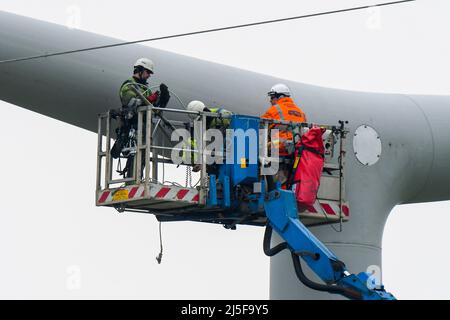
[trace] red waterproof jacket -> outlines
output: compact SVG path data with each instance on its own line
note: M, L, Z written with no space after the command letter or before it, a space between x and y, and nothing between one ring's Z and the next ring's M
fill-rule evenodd
M320 184L320 178L322 173L324 162L324 150L323 139L322 137L325 130L315 126L302 136L301 141L296 145L294 168L295 171L292 183L299 208L300 209L313 205L316 200L317 194Z

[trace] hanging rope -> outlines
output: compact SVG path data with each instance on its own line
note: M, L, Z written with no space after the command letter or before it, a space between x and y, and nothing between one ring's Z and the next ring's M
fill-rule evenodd
M160 264L161 264L163 254L163 250L162 237L161 220L159 223L159 227L160 243L160 252L156 258L156 259L159 265Z

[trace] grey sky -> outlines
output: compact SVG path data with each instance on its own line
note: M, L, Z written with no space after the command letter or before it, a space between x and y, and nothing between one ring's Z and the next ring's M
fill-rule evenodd
M114 210L94 207L96 135L91 133L1 102L3 113L1 131L3 156L0 163L4 173L0 192L3 202L0 229L0 251L4 260L0 267L0 298L176 298L251 299L268 298L269 260L262 253L262 229L244 227L232 232L217 226L189 223L165 224L163 228L165 245L163 264L158 266L154 260L159 248L156 220L151 216L135 214L117 215ZM450 67L448 61L450 46L446 38L450 25L447 15L450 6L447 0L419 0L414 3L372 11L355 12L218 33L156 42L149 45L179 53L301 82L353 90L431 94L450 94ZM124 12L124 5L107 1L9 1L1 0L0 9L59 24L78 25L81 29L127 40L139 39L264 20L374 3L381 1L263 1L135 1L126 7L131 12ZM386 226L383 243L384 285L401 299L450 298L450 278L440 273L450 267L450 255L446 254L445 245L450 239L447 229L450 224L449 202L401 206L394 209Z

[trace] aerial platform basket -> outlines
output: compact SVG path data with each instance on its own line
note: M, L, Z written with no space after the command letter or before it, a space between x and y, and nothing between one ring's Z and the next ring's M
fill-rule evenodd
M229 185L219 184L219 178L209 172L205 159L208 153L206 137L202 134L199 140L198 150L188 150L197 153L201 168L198 185L194 187L182 186L178 184L164 182L161 173L161 165L173 165L173 161L167 156L173 151L180 151L169 142L173 130L186 127L186 122L192 121L188 114L194 114L201 119L198 124L202 133L209 117L221 117L215 113L190 111L174 109L161 109L150 106L138 108L137 133L135 143L132 147L134 154L132 176L128 178L113 178L114 161L111 156L111 143L115 137L111 133L114 129L110 112L98 116L98 147L96 205L116 208L120 212L126 211L148 213L154 214L159 221L193 221L217 223L230 227L240 224L265 226L267 219L263 208L264 184L264 177L258 177L259 181L248 183L244 191L248 193L240 198L234 194L228 196L231 200L230 205L224 205L227 192L223 189L230 189ZM327 128L325 164L317 199L313 206L303 208L298 214L303 223L308 226L346 222L350 216L349 206L345 200L344 175L344 135L339 136L334 126L321 126ZM299 133L309 129L307 124L302 125L280 121L257 120L266 128L273 123L298 126ZM259 155L260 163L271 159L265 149ZM254 169L241 164L237 168L241 174ZM244 117L245 123L256 118L243 116L238 116L239 120ZM267 140L261 142L266 145Z
M265 226L263 250L266 255L273 256L286 249L290 251L296 275L303 284L311 289L340 294L350 299L367 300L395 300L394 296L386 291L381 283L375 283L371 273L350 274L342 261L305 226L340 223L349 220L349 207L345 200L344 177L344 143L347 132L342 121L338 127L321 126L323 130L304 124L261 119L256 117L237 115L227 116L228 120L207 121L209 117L221 117L221 115L205 112L193 112L170 109L161 109L148 106L137 110L137 122L120 132L119 142L114 149L114 160L111 156L111 112L99 116L96 205L113 207L120 212L128 211L154 214L159 221L194 221L220 224L229 229L235 229L238 224ZM186 187L176 183L165 183L164 164L181 164L175 153L183 153L183 159L196 161L195 171L199 171L199 182L193 186L189 181L191 164L187 164ZM292 130L293 140L298 142L294 156L278 156L279 149L273 147L280 136L276 127L282 127L284 132ZM169 113L186 114L195 113L194 138L181 136L177 129L189 127L193 119L169 120L164 116ZM113 161L120 161L120 155L128 157L127 174L120 170L126 178L116 179L113 173ZM300 259L304 261L322 282L315 282L305 275ZM295 179L303 181L294 188L288 179L283 179L295 166L296 172ZM219 122L218 128L227 129L225 141L221 132L205 131ZM276 231L283 241L272 247L272 232ZM176 145L171 145L171 133L183 140ZM219 141L214 148L208 148L207 141ZM157 260L161 263L162 246ZM162 142L158 143L158 136L165 136ZM162 163L162 175L157 171ZM282 145L288 150L289 142ZM326 148L323 152L321 138ZM317 190L319 176L321 184ZM137 124L137 135L134 131ZM171 157L166 156L171 151Z

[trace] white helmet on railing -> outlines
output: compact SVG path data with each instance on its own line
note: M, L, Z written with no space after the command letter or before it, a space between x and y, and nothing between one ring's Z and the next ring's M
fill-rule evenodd
M284 84L280 84L282 83L274 85L268 93L269 96L276 95L276 96L280 95L283 95L287 97L290 97L291 95L290 89Z
M134 65L135 69L137 67L142 67L148 70L152 73L154 73L154 65L153 61L147 58L139 58Z

